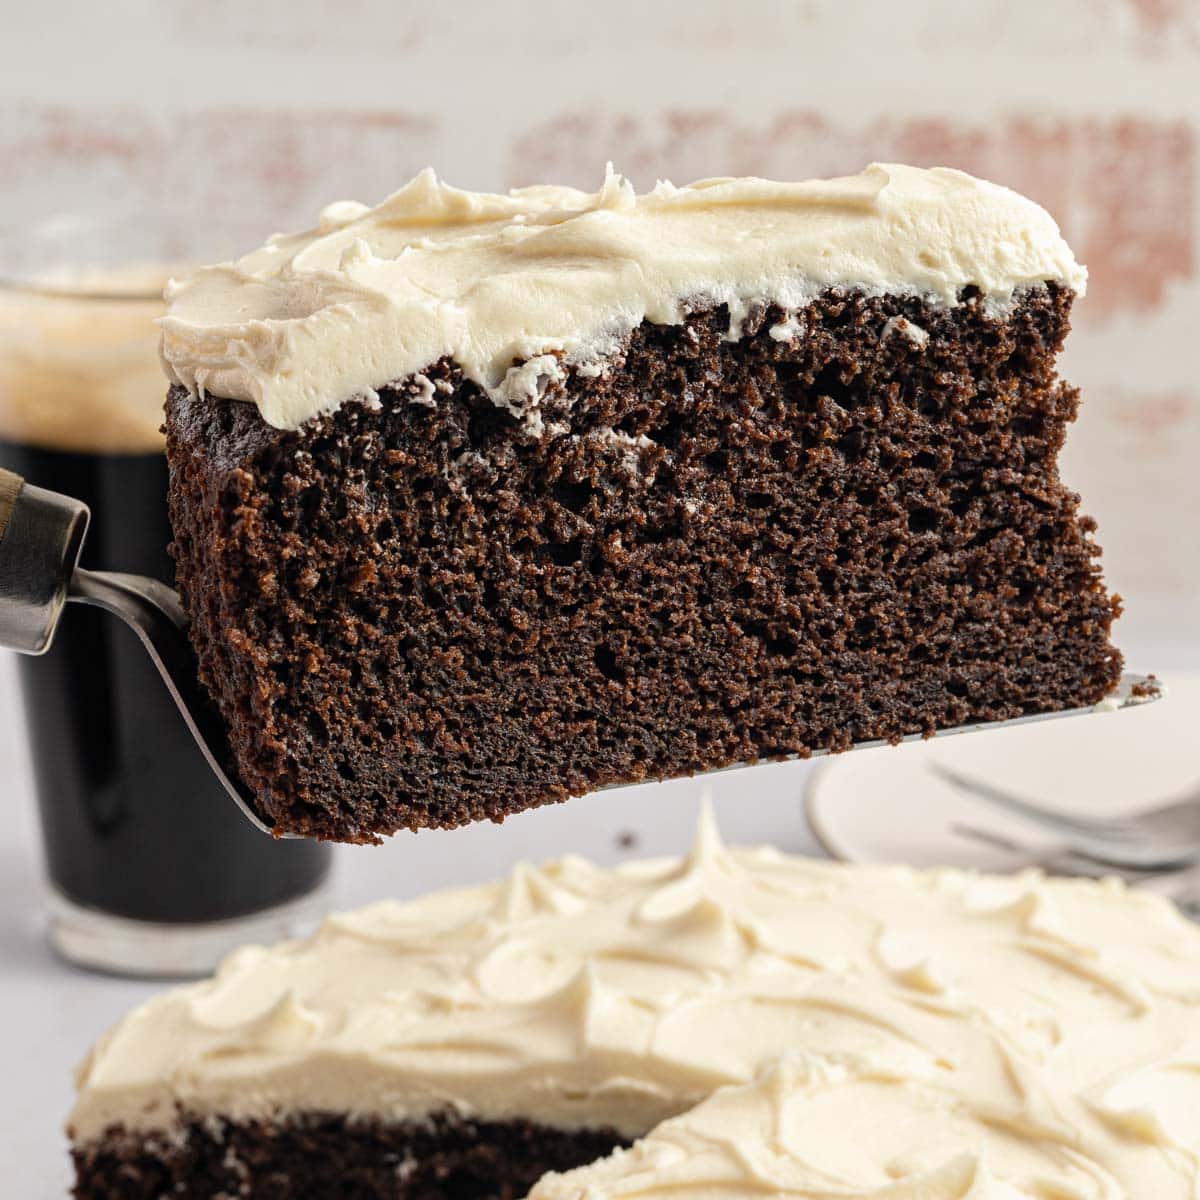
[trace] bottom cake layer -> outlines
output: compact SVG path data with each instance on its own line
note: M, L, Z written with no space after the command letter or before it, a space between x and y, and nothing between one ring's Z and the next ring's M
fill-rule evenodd
M306 1113L277 1122L244 1122L184 1115L178 1130L137 1132L115 1126L98 1139L73 1149L76 1177L73 1195L81 1200L221 1200L250 1196L255 1200L376 1200L520 1200L543 1174L588 1164L627 1142L611 1129L560 1130L524 1121L476 1122L444 1112L421 1122L394 1123L322 1113Z

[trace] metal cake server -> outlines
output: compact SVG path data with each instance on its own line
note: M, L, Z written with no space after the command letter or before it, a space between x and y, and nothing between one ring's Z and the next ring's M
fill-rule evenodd
M19 475L0 469L0 647L36 655L49 648L66 603L82 603L102 608L129 624L148 652L215 776L247 818L262 831L283 837L258 813L253 793L238 779L224 726L198 681L196 660L186 633L186 617L175 592L157 580L134 575L84 570L77 565L90 517L87 507L78 500L28 484ZM1025 716L1005 721L978 722L935 731L935 737L1132 707L1158 698L1159 689L1153 678L1125 673L1116 692L1098 706ZM854 744L851 749L875 748L887 743L878 739ZM725 771L753 767L751 762L719 769ZM901 741L924 740L922 734L906 735ZM812 758L829 752L814 750Z
M176 592L156 579L128 574L84 570L77 565L90 517L87 507L78 500L28 484L16 474L0 468L0 647L36 655L48 650L67 602L97 606L123 620L135 633L150 656L205 759L225 791L254 825L267 834L275 832L256 810L254 796L237 778L225 729L198 681L196 658L186 635L186 618Z

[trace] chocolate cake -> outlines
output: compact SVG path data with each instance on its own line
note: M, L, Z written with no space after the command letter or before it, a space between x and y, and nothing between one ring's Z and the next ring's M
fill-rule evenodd
M1011 192L954 171L877 166L854 178L798 184L721 179L638 196L616 175L595 196L554 187L496 196L459 192L423 174L376 209L333 205L316 228L172 286L162 350L172 380L166 418L177 575L205 682L229 730L237 771L276 830L363 842L403 827L458 826L612 785L1097 703L1115 686L1121 666L1108 634L1118 604L1101 585L1091 524L1059 477L1056 460L1079 397L1054 369L1085 275L1044 210Z
M651 1193L686 1200L731 1200L753 1194L888 1200L1042 1197L1190 1200L1200 1187L1200 1076L1195 1069L1200 1012L1200 934L1163 899L1107 882L828 864L761 849L727 849L706 821L690 855L601 868L577 857L518 869L505 881L331 917L310 940L240 950L210 980L167 991L138 1008L101 1039L80 1071L71 1128L78 1198L116 1200L202 1197L511 1200L607 1200Z

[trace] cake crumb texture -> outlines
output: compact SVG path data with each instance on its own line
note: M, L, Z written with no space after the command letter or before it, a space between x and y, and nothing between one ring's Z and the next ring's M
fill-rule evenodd
M611 1130L554 1130L523 1121L478 1122L443 1113L420 1122L391 1123L332 1114L300 1114L278 1122L187 1118L173 1134L156 1137L115 1128L102 1140L74 1150L76 1200L207 1200L248 1197L258 1200L452 1200L521 1200L541 1175L585 1164L625 1143Z
M639 325L597 373L566 368L541 378L537 406L520 414L497 405L446 359L380 393L378 403L349 403L293 432L270 428L252 405L171 389L166 420L177 575L204 679L229 730L238 771L277 830L347 841L371 841L402 828L447 827L505 815L603 787L950 727L1095 704L1116 684L1122 663L1108 636L1119 603L1103 589L1090 522L1058 475L1056 459L1080 398L1054 371L1074 293L1054 282L1024 290L1006 314L967 290L956 306L830 290L795 312L759 305L730 341L727 309L697 307L681 325Z

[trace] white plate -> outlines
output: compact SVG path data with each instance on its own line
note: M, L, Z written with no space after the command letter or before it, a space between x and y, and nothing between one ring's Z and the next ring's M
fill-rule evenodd
M1036 802L1098 815L1129 812L1185 795L1200 786L1200 673L1177 673L1166 679L1167 696L1145 707L991 731L904 747L869 750L825 760L810 775L805 794L806 813L814 835L830 855L848 862L906 862L917 867L950 865L1002 871L1015 865L1013 853L962 834L965 825L1026 843L1052 844L1052 838L1028 823L963 794L930 769L935 762L953 767L958 773L999 784Z

